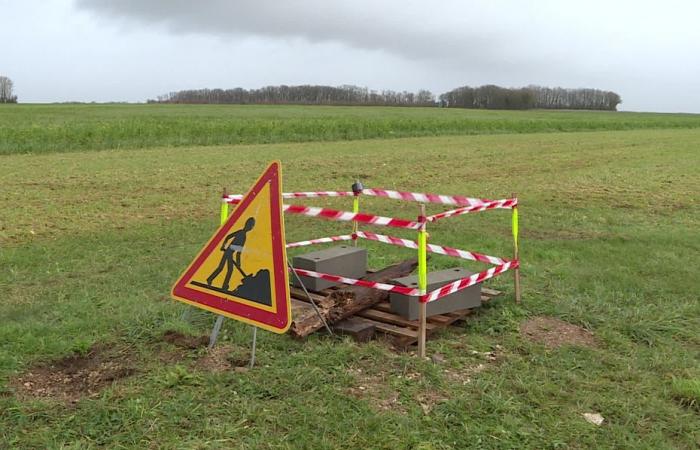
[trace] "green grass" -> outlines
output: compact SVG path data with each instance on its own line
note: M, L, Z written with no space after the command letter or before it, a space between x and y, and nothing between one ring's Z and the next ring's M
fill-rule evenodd
M700 443L696 382L700 373L700 283L697 274L700 178L700 129L676 129L438 137L344 142L193 147L3 156L0 178L0 448L375 448L406 449L516 448L696 448ZM187 324L179 318L185 307L167 298L171 284L216 227L221 186L240 192L252 183L269 159L282 159L285 190L347 189L358 175L368 186L496 198L516 191L521 199L523 306L514 306L511 277L497 278L488 284L506 293L468 322L429 341L428 351L445 355L444 366L392 351L381 342L362 345L320 334L301 342L264 332L259 333L258 366L254 371L213 373L198 366L202 351L188 351L180 361L163 360L162 353L173 350L160 336L172 328L196 335L208 333L214 316L201 312ZM137 373L72 406L50 400L17 398L11 380L34 364L85 351L95 343L126 350L137 363ZM495 211L438 222L430 229L432 242L503 256L511 254L508 212ZM591 329L600 343L594 348L567 346L552 350L524 339L517 330L524 319L547 314ZM347 232L349 225L287 216L288 241ZM414 219L417 205L363 197L363 210ZM222 340L237 355L246 355L251 329L227 320ZM378 267L413 254L403 249L370 245L371 266ZM581 414L598 411L606 420L599 428L587 423ZM144 111L116 106L114 112L125 120ZM431 269L454 266L455 260L432 257ZM344 199L308 202L349 209ZM494 350L496 362L475 353ZM292 120L294 108L278 108ZM410 233L391 230L391 234L410 237ZM361 386L370 394L357 395Z
M578 111L500 111L424 108L226 105L0 105L0 154L43 153L113 149L138 149L167 146L171 147L346 140L424 136L617 130L681 128L700 128L700 116L687 114L617 113Z

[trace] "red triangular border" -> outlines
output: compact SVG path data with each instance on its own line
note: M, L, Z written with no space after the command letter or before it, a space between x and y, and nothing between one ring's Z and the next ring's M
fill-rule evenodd
M176 299L198 307L278 333L285 333L291 324L291 306L289 292L284 225L281 196L282 191L281 180L281 166L279 161L273 161L237 206L227 221L223 224L173 286L171 295ZM212 252L217 250L217 245L245 211L255 197L269 181L270 189L273 265L273 277L275 285L275 298L271 299L276 308L275 313L253 306L249 303L241 303L212 294L192 289L187 286L193 275Z

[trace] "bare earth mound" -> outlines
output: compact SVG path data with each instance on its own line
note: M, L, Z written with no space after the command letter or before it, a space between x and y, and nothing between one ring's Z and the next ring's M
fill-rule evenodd
M594 347L597 343L592 333L586 329L552 317L534 317L521 324L520 331L525 338L531 341L540 343L551 349L558 348L564 345L572 345L588 347Z
M195 349L207 346L209 342L209 337L205 335L199 336L188 336L176 331L168 330L163 334L163 340L166 342L185 349Z
M94 396L114 381L130 376L136 371L131 356L122 352L106 351L104 347L94 346L84 355L73 355L51 362L38 365L33 367L10 383L20 398L41 398L52 399L70 403L75 403L85 396Z

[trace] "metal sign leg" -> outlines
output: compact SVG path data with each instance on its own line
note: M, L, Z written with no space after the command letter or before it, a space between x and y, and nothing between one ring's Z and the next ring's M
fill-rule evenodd
M249 367L251 369L254 367L256 354L256 348L257 332L257 328L256 326L252 326L253 333L252 340L251 355Z
M209 341L208 350L212 349L216 343L224 318L224 316L219 315L217 318L212 330Z

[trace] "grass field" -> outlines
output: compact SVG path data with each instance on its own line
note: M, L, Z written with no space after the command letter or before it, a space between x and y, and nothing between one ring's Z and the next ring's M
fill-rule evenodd
M0 107L0 294L0 448L375 448L398 449L527 448L697 448L700 444L700 279L697 275L700 179L700 116L549 112L486 112L369 108L97 106ZM346 190L357 176L368 186L496 198L517 192L521 200L523 305L515 306L510 276L487 283L505 294L467 322L429 341L428 352L445 356L442 365L393 351L386 343L357 344L347 339L318 334L304 341L259 332L258 367L251 371L215 369L247 359L250 328L227 320L217 356L165 341L164 334L175 331L194 337L206 335L215 319L208 313L195 313L189 323L180 319L184 306L169 299L169 287L216 227L221 186L233 192L246 190L270 159L282 159L285 190ZM431 242L505 256L511 253L508 212L494 211L454 219L431 227ZM520 326L541 315L557 318L592 331L595 343L552 348L526 338ZM49 367L96 357L117 366L103 388L91 390L56 377ZM288 241L349 231L348 225L287 216ZM416 204L362 199L367 211L414 219ZM407 250L370 245L370 265L376 268L412 255ZM376 133L338 131L347 127L378 122ZM260 130L258 134L228 134L237 122ZM606 418L601 427L588 423L581 414L596 412ZM450 267L455 260L433 257L430 268ZM346 200L308 203L349 208ZM335 124L332 133L317 129L318 124ZM67 382L76 392L57 394ZM408 134L445 136L397 138Z
M228 105L0 105L0 155L18 153L44 153L114 149L133 149L169 146L175 147L347 140L429 136L642 129L699 128L699 116L690 114L618 113L575 111L500 111L424 108Z

